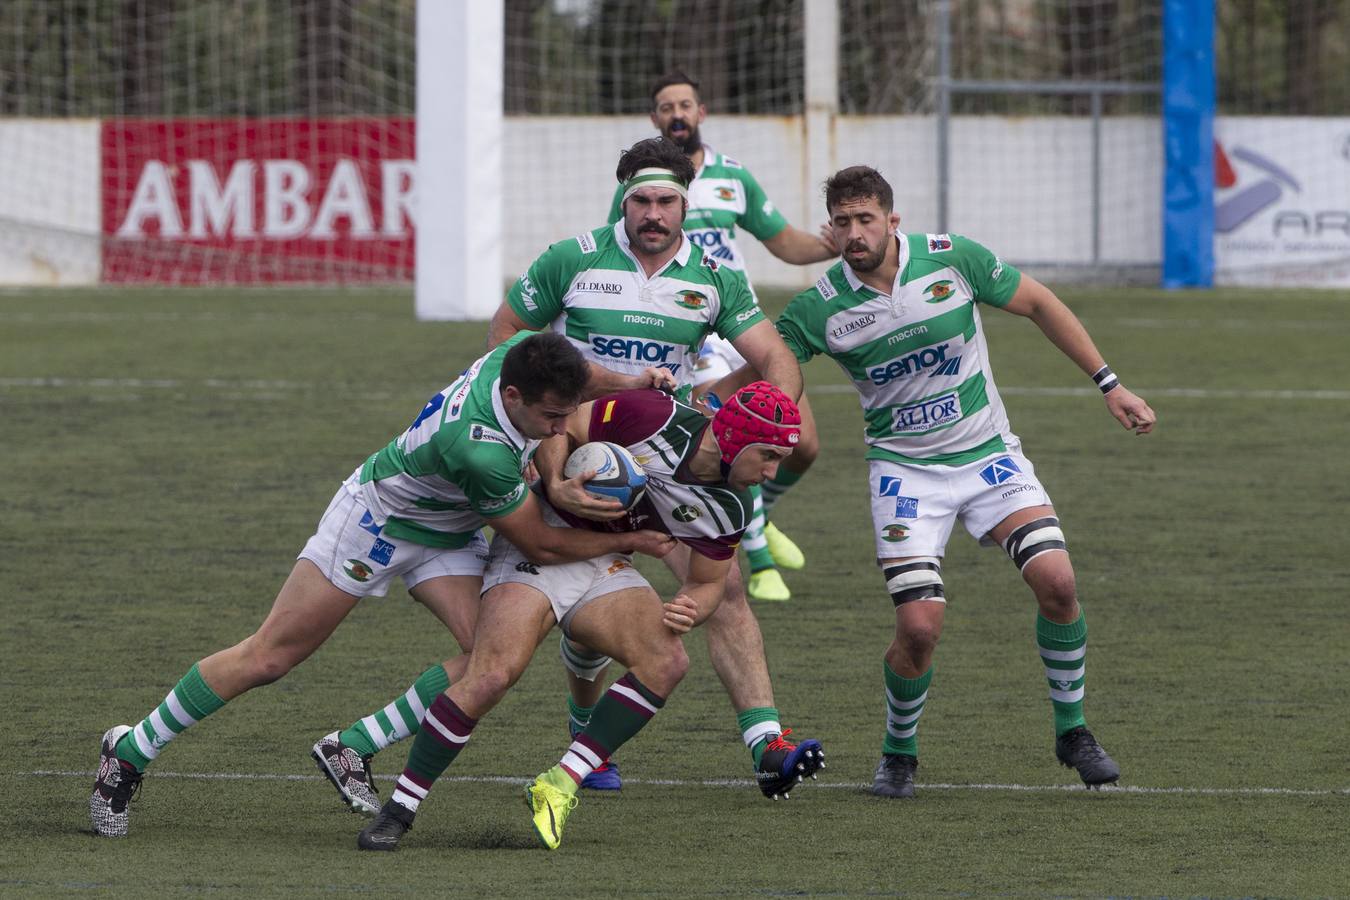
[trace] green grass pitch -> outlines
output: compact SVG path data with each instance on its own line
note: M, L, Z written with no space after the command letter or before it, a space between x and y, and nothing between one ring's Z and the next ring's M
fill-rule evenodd
M0 523L3 844L0 895L411 896L1346 896L1350 891L1350 785L1345 696L1350 681L1349 568L1340 519L1350 501L1350 299L1344 293L1063 289L1119 376L1159 412L1157 433L1134 438L1110 419L1090 383L1027 322L991 310L984 313L995 372L1013 422L1063 518L1090 627L1087 720L1124 770L1120 789L1088 793L1053 759L1050 709L1034 643L1032 597L1001 553L980 549L958 526L944 565L950 609L921 735L920 798L896 804L866 794L884 728L880 659L894 618L872 557L858 402L833 364L817 360L804 369L825 445L814 471L781 503L775 520L804 547L809 568L788 575L793 601L758 607L785 725L825 743L829 768L785 803L769 804L750 783L749 758L698 634L688 640L694 668L661 715L619 755L628 783L620 796L584 796L557 854L538 847L520 799L521 781L554 762L566 744L562 682L552 642L438 785L398 854L357 854L354 838L363 821L343 811L307 756L314 739L386 703L427 665L453 652L451 638L400 590L362 604L327 645L278 684L248 694L177 740L149 772L124 842L92 838L85 812L100 733L146 714L195 659L246 636L259 622L337 484L481 351L485 325L415 323L408 291L25 291L0 294L0 439L5 465ZM405 744L376 758L381 777L402 769Z

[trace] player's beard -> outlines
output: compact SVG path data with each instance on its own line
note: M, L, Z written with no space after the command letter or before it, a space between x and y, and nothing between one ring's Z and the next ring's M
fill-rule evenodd
M875 270L881 265L885 258L887 247L887 241L891 240L890 235L875 249L867 246L864 242L859 241L849 244L844 251L844 258L855 272L870 272ZM857 258L850 255L852 251L861 247L868 251L863 257Z
M681 233L677 230L666 230L662 233L649 232L643 233L639 227L638 233L628 232L630 246L635 246L640 249L642 253L654 256L662 254L671 248L680 237Z
M691 156L698 152L702 147L701 137L698 126L680 119L687 127L679 134L674 133L668 125L664 137L679 147L686 156ZM673 125L676 120L671 120Z

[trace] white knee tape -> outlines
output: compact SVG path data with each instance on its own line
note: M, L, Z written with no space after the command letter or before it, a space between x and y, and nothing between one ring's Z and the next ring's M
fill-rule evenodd
M560 655L564 666L580 679L593 682L611 661L610 657L598 654L581 645L575 644L565 636L560 636Z

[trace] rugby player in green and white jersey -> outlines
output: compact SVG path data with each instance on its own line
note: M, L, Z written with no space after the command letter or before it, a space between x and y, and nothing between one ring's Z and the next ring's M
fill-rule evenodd
M363 596L383 596L394 579L401 577L413 597L433 611L450 629L463 648L470 647L487 548L479 529L488 521L537 563L554 563L634 550L663 556L674 545L668 535L649 530L630 534L602 534L549 525L521 476L540 440L562 432L583 395L590 371L572 346L552 335L522 335L489 352L429 401L406 431L359 466L339 488L258 630L237 644L199 660L137 726L114 725L103 736L89 815L95 834L113 837L127 834L129 804L146 768L173 738L248 690L280 679L322 644ZM446 672L438 665L441 687L416 702L426 706L444 687Z
M550 328L567 336L591 360L593 392L611 391L644 385L638 372L649 366L665 367L681 399L689 395L692 364L704 339L711 333L727 338L763 379L778 386L794 400L800 396L801 374L794 357L756 305L744 275L719 264L686 238L682 230L693 166L680 148L658 137L640 141L622 154L615 175L624 186L623 220L551 246L513 286L491 322L489 342L502 340L524 329ZM704 629L712 663L731 699L742 735L758 768L764 747L782 734L758 623L748 603L738 567L729 571L726 597ZM573 480L549 487L549 499L559 508L576 515L605 519L623 515L617 502L595 499ZM572 675L571 727L583 727L604 682L576 679L576 648L564 643L564 659ZM586 787L618 789L620 782L612 765L588 778ZM676 576L683 579L690 555L681 547L666 558Z
M436 781L463 750L475 728L526 670L539 644L555 624L565 635L617 657L629 670L604 693L584 729L573 738L557 764L535 779L526 792L536 832L546 847L557 850L581 782L642 729L665 704L688 670L688 658L679 637L714 613L752 508L747 487L764 479L795 448L801 418L792 400L771 384L757 381L731 396L713 419L659 390L623 391L582 405L568 420L566 440L545 441L536 456L543 483L560 481L569 451L592 441L609 441L627 448L643 465L647 477L645 494L619 519L600 523L545 506L546 521L586 529L618 532L648 526L669 533L692 551L688 573L666 604L625 554L605 554L592 560L537 566L502 534L494 537L484 582L483 607L467 671L428 711L394 792L357 840L360 849L394 851ZM781 740L767 748L759 782L767 795L783 796L825 764L817 741L792 746Z
M827 230L820 238L791 226L750 172L739 162L703 143L700 129L708 114L699 94L699 84L683 72L675 71L660 78L651 89L651 122L666 140L679 146L695 168L695 176L689 187L689 208L684 225L686 237L723 265L746 273L745 259L737 243L737 228L753 234L776 257L788 263L801 265L825 261L839 254ZM803 476L818 454L819 443L812 413L805 395L798 399L804 421L801 445L770 480L752 490L760 510L742 542L752 571L746 589L753 599L778 602L789 600L792 594L775 566L799 570L806 564L803 552L766 517L779 499ZM746 363L730 342L714 334L707 337L694 368L695 397L699 396L698 386L713 381ZM622 184L614 195L608 220L615 224L622 216Z
M816 285L794 298L778 320L778 329L801 363L821 353L835 359L858 391L864 415L876 554L896 609L895 636L885 655L886 734L872 792L887 797L913 797L918 721L924 708L946 604L940 562L956 519L979 541L1005 548L1036 597L1039 610L1035 634L1050 690L1058 760L1074 769L1089 787L1118 780L1119 769L1086 728L1083 713L1086 626L1076 593L1074 574L1054 509L1011 427L994 383L978 308L981 304L1030 318L1054 345L1098 383L1108 411L1125 427L1144 435L1155 425L1155 413L1112 374L1079 320L1048 288L1006 264L981 245L955 234L901 234L889 184L874 170L860 165L837 172L826 184L827 211L843 258Z

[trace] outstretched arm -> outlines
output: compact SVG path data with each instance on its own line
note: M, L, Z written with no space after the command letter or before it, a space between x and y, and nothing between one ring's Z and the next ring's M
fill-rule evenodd
M1125 427L1140 435L1152 432L1157 416L1144 400L1127 389L1114 377L1106 367L1105 361L1079 319L1049 288L1024 273L1015 293L1005 308L1009 312L1030 318L1052 343L1090 377L1094 377L1106 391L1104 397L1108 411Z
M777 258L787 263L801 265L825 261L837 256L838 252L833 243L827 243L823 238L788 225L771 238L763 241L764 246Z
M796 359L772 324L767 321L760 321L743 332L731 341L737 351L757 373L759 377L772 383L796 400L800 398L803 388L801 371Z
M542 517L539 501L528 492L524 503L507 515L488 519L494 529L503 535L533 563L547 565L590 559L609 553L638 552L660 558L673 549L675 543L671 536L649 530L621 533L592 531L579 528L550 526Z
M508 302L504 300L491 319L487 341L488 350L494 348L520 331L535 330L532 326L522 320L517 313L513 310Z

